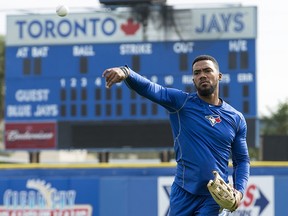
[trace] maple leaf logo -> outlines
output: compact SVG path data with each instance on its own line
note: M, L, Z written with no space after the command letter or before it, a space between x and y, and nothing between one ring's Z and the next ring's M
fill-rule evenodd
M122 24L121 27L121 28L126 35L133 35L137 32L140 27L140 24L138 23L134 23L134 20L131 18L129 18L126 23Z

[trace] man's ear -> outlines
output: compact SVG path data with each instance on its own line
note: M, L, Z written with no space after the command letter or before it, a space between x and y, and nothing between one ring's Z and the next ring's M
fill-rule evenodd
M219 81L223 80L222 79L222 74L223 73L219 72Z

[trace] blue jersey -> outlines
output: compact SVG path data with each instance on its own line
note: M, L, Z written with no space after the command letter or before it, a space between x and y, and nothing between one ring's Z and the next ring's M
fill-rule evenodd
M130 75L125 81L129 88L133 89L139 94L164 107L169 113L170 122L174 139L174 146L177 168L175 179L175 183L177 184L192 194L206 195L210 194L206 185L210 179L215 179L211 171L217 170L224 180L228 181L228 167L230 156L232 156L233 168L233 177L234 187L244 195L244 191L248 180L250 163L246 140L246 133L247 129L246 122L242 114L224 101L219 106L211 105L200 99L196 93L191 94L177 89L164 87L158 84L154 83L134 72L130 68Z

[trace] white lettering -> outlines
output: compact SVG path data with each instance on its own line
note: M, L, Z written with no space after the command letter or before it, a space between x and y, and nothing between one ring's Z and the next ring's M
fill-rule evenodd
M231 74L222 74L221 83L230 83L231 80L230 75Z
M37 117L46 116L44 117L57 116L58 114L58 108L56 104L51 104L53 105L37 105L36 107L36 111L34 112L34 116Z
M77 79L75 78L71 78L70 81L70 86L74 88L77 86Z
M194 44L193 42L189 42L185 43L181 42L176 42L178 43L174 43L173 47L173 51L176 53L191 53L193 52L193 48Z
M170 76L166 76L165 75L164 80L165 85L173 85L174 81L174 79L172 75L168 75Z
M45 132L41 131L32 133L33 132L26 131L23 133L22 133L17 130L9 130L11 131L7 131L7 141L27 140L47 140L53 138L54 135L53 132Z
M119 48L120 50L120 55L125 55L142 54L151 54L153 53L152 48L152 44L148 43L144 44L121 44Z
M31 105L17 105L19 106L13 105L8 105L7 108L7 116L10 117L30 117L32 114L32 109Z
M193 84L193 79L192 75L183 75L182 78L182 84Z
M50 90L48 89L30 89L26 90L22 89L20 89L16 91L15 95L15 99L19 102L34 102L47 101L49 96Z
M151 77L151 81L155 83L159 82L158 81L158 77L154 75L154 76Z
M251 73L239 73L237 76L237 81L240 83L249 82L253 82L253 74Z
M242 51L246 51L248 50L247 45L247 41L245 40L238 40L236 41L229 41L229 51L234 51L238 52Z
M20 47L22 48L18 48L16 55L17 58L24 58L28 57L28 53L29 49L28 47Z
M84 46L73 46L73 56L94 56L95 54L94 49L93 51L93 46L91 45L86 45Z
M102 83L102 79L99 77L98 76L95 80L95 86L101 86Z
M85 77L81 78L81 87L86 87L88 83L87 78L83 78Z
M63 89L66 85L66 80L63 78L61 78L60 81L60 85Z
M49 47L45 46L43 47L32 47L31 52L31 56L35 58L40 57L47 57L48 55L48 53Z

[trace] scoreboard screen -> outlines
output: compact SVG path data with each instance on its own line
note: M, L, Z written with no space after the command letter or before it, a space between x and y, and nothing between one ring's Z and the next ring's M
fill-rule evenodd
M6 90L5 113L5 144L7 149L45 149L56 148L60 149L83 148L120 148L125 147L146 148L157 147L162 148L173 147L173 141L168 120L168 115L164 108L146 99L132 91L123 83L116 84L110 89L105 88L105 81L101 74L106 68L127 65L135 71L151 80L164 86L181 89L188 92L195 92L192 80L192 61L197 55L204 54L212 55L218 60L223 77L220 83L220 97L243 113L250 127L251 143L255 140L255 120L257 115L256 92L255 33L245 33L246 18L242 18L243 25L238 38L230 33L222 33L222 37L205 39L207 32L194 31L205 36L194 39L188 37L180 40L171 34L165 39L161 38L161 31L151 30L143 40L143 26L129 17L120 19L117 14L113 17L109 14L103 13L101 17L97 19L102 22L101 33L95 33L87 27L87 20L95 19L95 14L71 14L69 18L59 20L51 15L44 15L39 17L29 16L13 16L8 19L8 23L11 29L6 49ZM239 8L234 15L238 17L231 29L236 29L241 17L239 13L247 14L248 10L253 16L256 8ZM211 9L211 19L218 13L231 13L231 11ZM124 24L132 29L131 22L139 29L133 33L122 28ZM215 30L210 26L210 36ZM160 34L160 39L155 39L155 34ZM94 21L94 29L98 27ZM162 31L167 34L168 29ZM196 12L201 14L201 10Z

